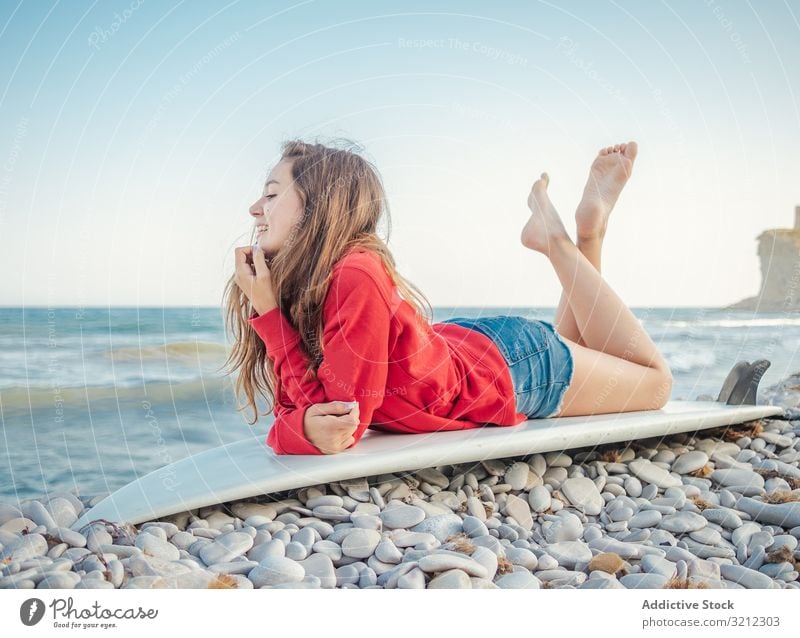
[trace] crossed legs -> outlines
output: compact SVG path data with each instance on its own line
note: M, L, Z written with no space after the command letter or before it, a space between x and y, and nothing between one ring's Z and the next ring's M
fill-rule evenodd
M564 289L554 323L572 352L574 365L573 379L565 394L561 411L555 416L566 416L659 409L668 401L672 386L672 375L666 362L637 318L603 278L600 272L600 250L609 214L631 172L637 149L635 141L603 149L593 163L582 201L576 212L580 249L570 238L547 194L549 178L545 172L534 184L527 202L532 214L521 233L522 245L548 256Z

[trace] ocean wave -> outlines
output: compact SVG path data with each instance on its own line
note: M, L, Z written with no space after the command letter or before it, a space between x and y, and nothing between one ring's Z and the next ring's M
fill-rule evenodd
M0 404L4 412L14 412L43 409L57 410L85 406L96 401L111 400L127 403L134 401L148 402L154 404L188 401L217 402L226 397L233 401L233 379L229 377L209 377L174 383L165 382L141 384L133 386L93 386L71 387L11 386L0 390Z
M118 362L129 361L143 361L168 358L189 361L202 361L209 362L224 361L228 354L228 349L225 345L213 342L195 341L178 341L156 346L135 346L118 348L102 353L105 357Z
M662 353L666 359L672 373L685 373L694 369L701 368L708 368L714 366L716 359L715 353L711 350L693 350L685 349L669 352L667 348L661 348Z
M800 318L760 318L756 319L718 319L682 321L681 320L669 321L653 321L661 326L678 327L722 327L729 328L752 327L793 326L800 326Z

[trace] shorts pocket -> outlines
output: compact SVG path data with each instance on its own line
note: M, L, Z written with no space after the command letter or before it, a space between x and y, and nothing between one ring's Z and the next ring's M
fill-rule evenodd
M539 395L546 392L550 383L548 377L546 363L541 353L535 353L510 365L509 369L513 382L515 394L519 396L532 394Z
M492 337L508 363L510 367L548 348L548 336L543 326L537 321L518 316L501 315L487 319L481 326L492 333Z

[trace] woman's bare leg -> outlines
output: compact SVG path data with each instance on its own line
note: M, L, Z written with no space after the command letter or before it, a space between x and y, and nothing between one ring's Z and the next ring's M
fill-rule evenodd
M554 417L626 412L637 410L654 410L662 408L669 400L672 389L672 378L669 371L646 367L618 357L580 345L562 336L572 354L574 371L571 382L565 391L560 411Z
M546 255L551 262L566 294L581 335L589 348L628 360L646 367L656 367L666 364L656 346L643 329L639 321L568 236L555 209L547 196L548 175L544 172L541 179L536 181L531 194L533 213L522 233L523 244ZM638 337L632 349L628 348L633 336Z
M555 314L554 325L559 333L581 345L585 346L587 344L583 340L569 302L567 294L563 290ZM577 244L578 249L585 255L587 259L598 272L601 272L601 252L603 239L599 238L589 241L581 241L579 237Z
M598 272L601 272L601 253L609 216L622 189L630 176L637 151L637 146L634 142L629 144L625 143L601 149L590 168L582 199L576 210L576 245ZM579 329L566 294L563 290L555 315L554 325L559 333L581 345L586 346Z
M672 377L667 363L636 317L572 241L569 237L557 212L547 196L548 175L544 174L533 186L528 201L532 214L521 234L522 245L547 255L561 282L580 333L587 347L565 338L573 353L574 365L573 380L566 392L560 416L659 408L667 401L671 389Z

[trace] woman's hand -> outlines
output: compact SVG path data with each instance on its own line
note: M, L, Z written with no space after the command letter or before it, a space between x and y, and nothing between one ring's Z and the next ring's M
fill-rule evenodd
M235 282L245 294L249 300L253 309L261 315L277 307L272 285L271 276L263 251L256 245L254 246L239 247L235 249L236 261Z
M355 440L353 435L359 424L359 407L357 401L352 409L347 402L333 401L333 402L313 404L307 408L304 417L304 433L307 439L325 454L334 454L343 451L354 444Z

